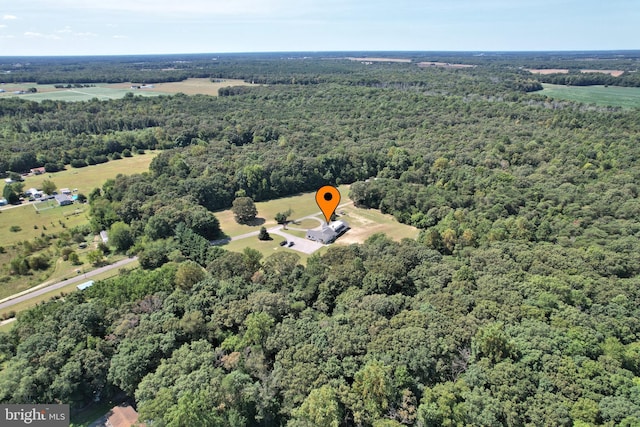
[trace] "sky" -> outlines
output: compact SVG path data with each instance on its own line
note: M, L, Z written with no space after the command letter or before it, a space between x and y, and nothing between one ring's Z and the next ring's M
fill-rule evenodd
M0 56L63 55L106 55L129 54L327 51L539 51L554 50L611 50L640 49L640 0L296 0L0 0Z

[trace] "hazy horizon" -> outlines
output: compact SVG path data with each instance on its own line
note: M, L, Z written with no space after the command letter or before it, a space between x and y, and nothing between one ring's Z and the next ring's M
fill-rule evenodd
M386 51L475 52L621 51L637 49L637 24L640 20L640 4L625 0L613 0L607 3L569 0L560 3L547 0L524 0L516 3L503 0L459 1L431 0L416 4L408 0L387 1L331 0L321 2L317 0L241 0L234 2L195 0L176 2L165 0L109 1L60 0L54 3L46 0L25 0L13 5L0 7L0 56L93 56L210 53L334 52Z

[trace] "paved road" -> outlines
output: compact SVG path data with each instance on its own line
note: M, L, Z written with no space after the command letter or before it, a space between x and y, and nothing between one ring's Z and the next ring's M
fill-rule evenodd
M94 276L113 269L120 268L137 260L137 256L131 258L127 258L110 265L103 267L94 270L60 282L34 289L27 290L4 299L0 304L0 310L4 310L14 305L28 300L54 290L59 289L67 285L79 282L83 282Z

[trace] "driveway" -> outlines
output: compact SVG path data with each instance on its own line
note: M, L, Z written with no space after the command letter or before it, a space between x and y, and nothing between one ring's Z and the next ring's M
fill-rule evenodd
M289 242L294 242L294 246L288 247L288 249L297 251L303 253L307 254L311 254L323 247L324 245L307 239L294 236L283 231L281 226L271 229L270 228L269 233L279 235L285 238Z

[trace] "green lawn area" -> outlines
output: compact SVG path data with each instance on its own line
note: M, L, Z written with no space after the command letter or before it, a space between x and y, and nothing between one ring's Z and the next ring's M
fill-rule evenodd
M49 234L58 232L62 230L62 225L59 221L63 222L68 229L88 222L89 205L76 204L62 207L58 207L56 201L48 201L35 204L27 204L19 207L3 208L0 212L0 246L8 246L24 240L30 240L44 233ZM43 181L47 179L53 181L59 189L63 188L76 189L87 196L95 187L101 187L107 179L114 178L119 174L128 174L139 173L147 171L152 160L159 151L150 151L146 154L77 169L73 168L58 172L26 177L24 181L24 189L34 188L40 188ZM11 226L17 226L21 229L15 232L10 231ZM54 208L45 209L50 206Z
M335 244L343 244L362 243L370 236L376 233L384 233L394 240L400 240L404 238L416 238L419 232L417 228L400 223L390 215L382 214L379 210L355 208L352 204L336 210L345 214L339 218L347 222L351 229L337 240ZM264 223L253 225L247 225L237 224L230 209L216 212L216 217L220 220L221 229L229 236L235 236L259 230L261 226L269 228L277 225L274 219L275 213L293 209L292 220L311 215L315 215L319 218L323 218L315 202L315 191L290 197L256 203L259 218L263 219ZM265 257L281 250L291 250L277 245L284 238L272 234L273 241L261 242L254 236L234 241L221 247L228 250L240 252L247 246L259 250ZM307 235L304 231L290 229L297 228L301 229L317 227L320 223L315 220L307 219L301 221L297 224L291 224L285 232L303 238ZM339 187L341 194L341 204L351 202L347 196L349 190L347 184ZM301 262L305 263L308 256L294 251L301 256ZM325 246L320 252L327 251Z
M79 192L86 195L96 187L100 187L107 179L114 178L119 174L129 175L148 171L150 163L153 159L160 151L148 151L144 154L118 160L114 160L104 163L83 168L73 168L68 165L66 170L58 172L26 177L24 181L24 188L28 189L32 187L40 188L42 182L47 179L52 181L56 184L58 189L65 188L73 189L77 188Z
M235 236L246 233L259 230L262 225L268 228L276 226L277 224L274 219L276 213L286 211L290 208L293 212L289 219L293 220L315 214L320 215L320 210L315 201L315 192L311 192L263 202L257 202L256 205L258 212L258 219L265 221L256 225L250 225L238 224L235 220L233 214L230 209L222 211L214 212L220 223L222 231L229 236ZM349 185L342 185L338 187L341 194L341 203L346 203L351 200L347 197L349 189ZM316 221L314 221L314 227L320 224Z
M635 87L599 86L567 86L561 85L543 84L544 90L534 93L545 95L554 98L604 106L616 106L626 108L636 108L640 107L640 88Z

